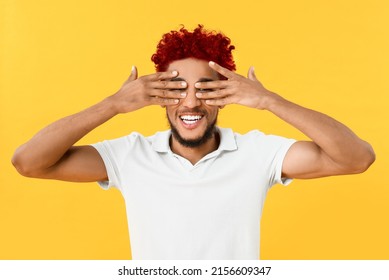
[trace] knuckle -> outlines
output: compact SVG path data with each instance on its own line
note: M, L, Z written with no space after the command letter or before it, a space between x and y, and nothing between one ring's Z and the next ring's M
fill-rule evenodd
M139 80L138 78L138 82L141 87L145 87L146 85L146 81L145 80L140 78Z
M204 83L204 88L209 88L211 87L220 88L221 86L222 85L220 80L216 80L218 81L208 82L210 83Z
M157 72L155 76L157 80L164 78L163 77L163 72Z
M149 102L151 101L151 97L149 96L144 96L141 101L142 102L150 103Z
M174 99L162 99L163 104L175 104L176 102L176 100Z

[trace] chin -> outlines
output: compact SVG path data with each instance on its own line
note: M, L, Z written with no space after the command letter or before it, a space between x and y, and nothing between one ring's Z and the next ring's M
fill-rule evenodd
M208 125L205 129L203 133L196 137L186 137L179 132L176 127L170 125L172 133L173 138L176 140L183 146L192 148L199 147L206 143L214 137L215 127L216 123L216 119L215 122L212 123Z

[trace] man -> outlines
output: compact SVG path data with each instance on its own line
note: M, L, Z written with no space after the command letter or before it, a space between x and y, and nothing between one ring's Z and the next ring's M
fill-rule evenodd
M130 77L116 93L90 108L55 122L42 130L14 153L13 164L22 175L33 177L83 182L98 181L105 188L116 186L125 198L133 259L259 259L259 224L263 203L268 189L276 183L287 184L293 178L314 178L326 176L364 172L374 162L375 156L370 145L357 137L350 129L328 116L295 104L268 90L256 79L253 67L249 69L247 78L233 72L235 68L231 53L234 48L223 34L207 31L201 26L190 32L184 28L164 35L152 59L156 65L157 73L137 78L137 69L133 67ZM89 132L116 115L131 112L150 105L160 105L166 108L166 113L171 129L148 137L136 133L117 139L88 146L73 146L76 142ZM237 104L271 112L307 135L313 141L296 141L255 131L242 135L215 126L219 109L229 104Z

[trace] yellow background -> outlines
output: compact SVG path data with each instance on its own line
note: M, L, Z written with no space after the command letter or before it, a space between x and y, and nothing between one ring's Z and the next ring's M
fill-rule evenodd
M13 169L9 162L14 150L41 128L59 118L79 111L115 92L128 76L132 65L137 65L141 76L155 71L150 58L162 34L183 24L191 30L200 22L210 29L221 30L234 41L237 72L245 75L249 66L254 64L257 75L266 87L301 105L324 112L345 123L375 147L377 161L365 174L294 182L288 187L275 186L269 193L262 218L261 255L263 259L389 259L389 191L387 179L389 165L387 132L389 116L388 106L389 40L389 3L384 0L354 1L323 0L265 1L176 1L88 1L0 0L0 128L1 134L0 159L0 259L130 259L129 243L123 199L117 190L103 191L94 183L82 184L24 178ZM162 108L150 107L130 114L118 116L86 136L80 143L92 143L121 136L136 130L148 135L168 127ZM237 106L231 106L222 110L218 124L243 133L256 128L265 132L305 140L303 135L271 114Z

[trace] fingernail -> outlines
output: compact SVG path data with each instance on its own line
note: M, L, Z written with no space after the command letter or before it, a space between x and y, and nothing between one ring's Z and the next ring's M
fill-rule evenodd
M195 87L198 87L196 88L200 87L201 84L198 82L196 84L195 82Z
M210 60L209 65L215 65L215 62L211 61Z
M184 87L188 86L187 85L187 83L183 81L182 83L181 81L181 86Z
M183 97L186 97L187 93L185 92L184 92L180 94L182 98Z
M173 76L174 75L177 75L178 73L178 72L174 70L175 71L172 71Z
M202 97L202 93L196 93L196 97L200 97L198 98Z
M180 102L178 101L180 100L176 99L172 102L176 104Z

